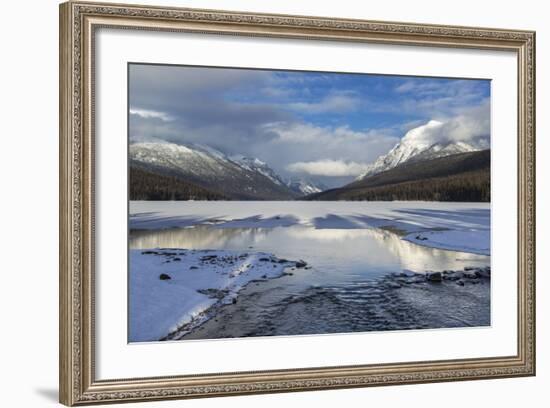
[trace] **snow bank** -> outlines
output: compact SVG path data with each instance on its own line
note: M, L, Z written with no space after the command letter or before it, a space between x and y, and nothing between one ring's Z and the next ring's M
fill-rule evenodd
M467 231L448 230L444 231L429 231L418 233L407 234L403 239L413 243L434 248L446 249L483 255L490 255L490 231L486 230L478 231Z
M208 319L206 311L216 305L230 303L235 299L239 291L251 281L279 277L287 266L295 266L296 262L279 259L268 253L259 252L223 251L173 249L153 249L151 250L130 250L129 302L130 313L129 342L156 341L183 326L192 322L201 323Z

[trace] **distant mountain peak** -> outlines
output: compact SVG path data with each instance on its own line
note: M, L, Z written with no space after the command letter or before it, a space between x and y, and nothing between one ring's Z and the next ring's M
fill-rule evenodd
M286 184L282 178L272 169L266 163L261 160L257 158L249 157L241 155L230 156L231 160L236 163L240 166L248 170L260 173L269 179L276 184L281 186L285 186Z
M310 194L319 193L327 189L327 187L321 183L315 183L310 180L308 180L301 178L291 178L286 183L289 188L295 192L301 195L305 196Z

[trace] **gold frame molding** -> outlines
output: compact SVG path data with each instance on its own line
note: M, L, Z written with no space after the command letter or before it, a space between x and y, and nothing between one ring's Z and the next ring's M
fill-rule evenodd
M207 10L80 2L68 2L60 5L60 302L60 402L67 405L183 398L385 385L526 376L535 375L535 32L526 31L296 16L260 14ZM513 51L517 54L518 78L518 295L518 347L516 355L487 358L370 365L366 365L166 377L96 380L94 373L94 124L93 54L95 30L100 27L223 34L230 35L331 40Z

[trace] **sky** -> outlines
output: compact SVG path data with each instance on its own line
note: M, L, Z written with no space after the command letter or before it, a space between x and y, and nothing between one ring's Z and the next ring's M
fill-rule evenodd
M490 134L490 80L482 80L339 73L216 68L164 65L129 64L129 142L162 141L183 144L198 144L210 146L230 156L237 155L259 158L285 178L305 178L331 187L347 183L361 174L369 163L387 152L409 133L434 142L443 141L488 139ZM438 132L425 132L426 124L431 120L442 122Z

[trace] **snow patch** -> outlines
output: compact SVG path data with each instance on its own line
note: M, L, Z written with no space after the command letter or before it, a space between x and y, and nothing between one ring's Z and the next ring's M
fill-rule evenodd
M295 266L296 262L279 259L272 254L261 252L247 252L223 250L203 250L165 249L130 250L129 305L130 311L129 342L157 341L176 331L183 326L194 321L199 324L208 319L206 311L218 304L232 303L239 291L252 281L279 277L283 274L286 267Z
M418 233L413 233L406 235L403 239L413 243L434 248L452 250L483 255L490 255L490 248L488 244L490 243L490 231L486 230L477 231L459 230L447 230L443 231L426 231Z

